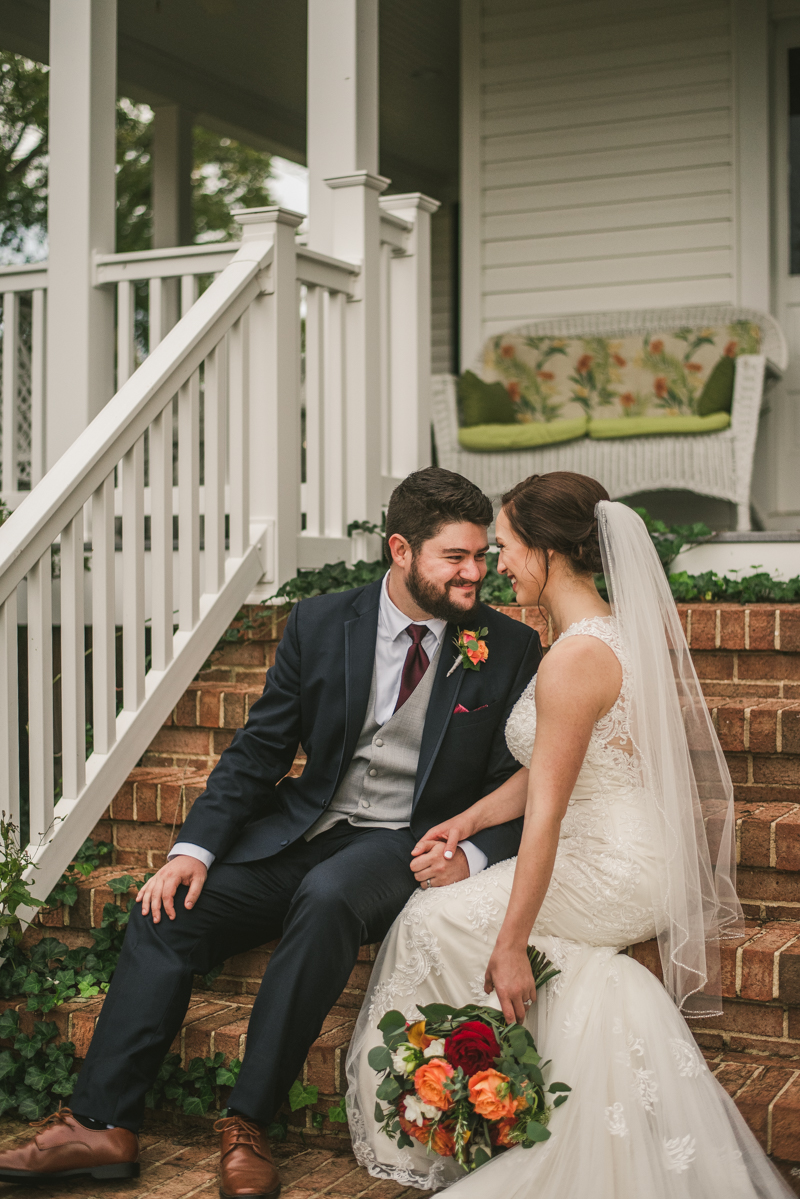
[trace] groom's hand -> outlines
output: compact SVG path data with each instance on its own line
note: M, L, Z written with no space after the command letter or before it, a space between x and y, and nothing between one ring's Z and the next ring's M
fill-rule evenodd
M193 907L204 885L207 875L207 869L199 860L187 855L177 855L160 868L138 893L136 902L141 904L142 915L147 916L151 911L154 923L160 923L162 906L171 921L175 919L174 897L179 886L183 885L188 887L188 893L184 902L184 907L189 910Z
M450 857L444 856L448 846L446 842L426 842L422 852L417 852L424 842L415 847L416 856L412 857L411 868L419 885L439 887L448 885L469 877L470 873L469 865L464 851L456 845L450 853Z

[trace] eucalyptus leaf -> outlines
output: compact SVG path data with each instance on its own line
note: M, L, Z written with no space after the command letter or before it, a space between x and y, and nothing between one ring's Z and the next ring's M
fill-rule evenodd
M529 1121L526 1128L526 1134L528 1139L536 1143L545 1141L549 1139L551 1135L550 1131L543 1125L535 1121Z
M385 1070L391 1069L392 1065L392 1054L386 1046L375 1046L368 1052L368 1063L374 1070L379 1072Z

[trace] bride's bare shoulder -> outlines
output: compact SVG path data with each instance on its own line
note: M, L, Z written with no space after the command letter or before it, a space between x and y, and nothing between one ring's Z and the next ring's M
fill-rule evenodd
M548 651L537 672L536 698L538 710L543 705L561 708L580 701L596 711L599 718L612 707L619 695L622 684L622 668L616 655L607 643L591 635L566 637Z

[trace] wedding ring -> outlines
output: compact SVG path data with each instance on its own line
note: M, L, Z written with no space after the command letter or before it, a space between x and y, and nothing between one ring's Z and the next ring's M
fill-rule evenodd
M431 885L431 880L424 880L422 885L423 889L429 889Z
M532 999L528 999L524 1001L523 1000L524 1007L528 1008L532 1005L533 1001Z

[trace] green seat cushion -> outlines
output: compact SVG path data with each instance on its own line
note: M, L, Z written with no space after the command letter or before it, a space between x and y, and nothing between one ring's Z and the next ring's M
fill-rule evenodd
M582 437L587 433L588 417L579 417L574 419L556 420L549 422L531 422L523 424L506 424L488 423L459 430L459 443L463 449L480 452L519 450L552 444Z
M735 374L735 361L733 357L724 354L715 364L705 384L698 400L696 410L698 416L706 417L719 412L730 413L732 408Z
M506 425L516 423L518 418L517 409L506 387L500 382L486 383L471 371L467 371L459 378L457 391L460 423L462 427L468 427L490 425Z
M589 436L594 439L610 439L653 435L694 434L717 432L730 426L731 418L729 412L716 412L708 416L687 416L633 417L617 419L590 420L588 430Z

